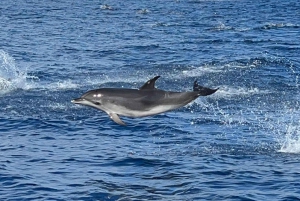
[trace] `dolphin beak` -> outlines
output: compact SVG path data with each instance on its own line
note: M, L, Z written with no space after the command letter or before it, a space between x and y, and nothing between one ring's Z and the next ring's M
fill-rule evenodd
M70 101L75 104L79 104L83 101L85 100L82 98L77 98Z

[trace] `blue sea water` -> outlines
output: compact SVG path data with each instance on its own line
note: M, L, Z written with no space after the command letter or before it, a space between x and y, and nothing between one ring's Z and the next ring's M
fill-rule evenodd
M174 200L178 201L205 200L300 200L300 57L300 2L296 0L279 1L211 0L122 1L110 0L21 1L5 0L0 3L0 200L6 201L21 200L78 200L91 201ZM193 81L198 80L199 84L219 90L213 95L199 98L187 106L175 111L141 119L121 118L129 125L125 127L115 123L103 112L86 107L75 105L69 102L88 90L102 87L139 88L145 81L157 75L161 75L156 87L164 90L183 91L192 90Z

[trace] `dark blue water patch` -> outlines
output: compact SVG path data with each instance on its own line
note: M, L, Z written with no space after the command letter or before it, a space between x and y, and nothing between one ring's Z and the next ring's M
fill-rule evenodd
M44 137L41 137L42 140L56 140L56 138L48 136Z
M14 185L17 183L17 180L21 180L26 178L15 176L16 177L6 176L2 175L1 178L1 183L5 186L11 187L9 186Z
M142 158L126 158L128 159L123 159L120 161L116 161L110 164L111 163L109 163L105 165L112 166L130 166L135 165L133 166L149 167L153 167L157 166L161 167L170 166L174 166L175 164L170 163L166 161L166 162L155 160L148 159Z
M79 193L81 194L73 198L75 200L81 200L88 201L97 200L101 200L116 201L122 199L122 196L118 196L112 195L108 193L94 192L96 193L90 193L85 197L81 197L82 193Z
M282 200L289 200L293 201L296 200L300 200L300 199L297 194L296 192L295 195L287 196L280 196Z

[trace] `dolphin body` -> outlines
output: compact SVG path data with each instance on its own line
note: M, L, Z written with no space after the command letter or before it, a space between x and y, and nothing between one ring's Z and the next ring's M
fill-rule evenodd
M104 88L97 89L88 91L79 98L75 99L71 101L72 103L84 105L92 107L103 111L107 113L113 121L121 125L126 125L119 117L119 115L133 118L144 117L154 115L176 109L181 107L189 103L194 100L200 96L206 96L214 93L219 89L211 89L198 85L197 81L194 82L193 91L187 92L178 92L166 91L155 88L155 81L161 76L156 76L145 83L141 88L137 89Z

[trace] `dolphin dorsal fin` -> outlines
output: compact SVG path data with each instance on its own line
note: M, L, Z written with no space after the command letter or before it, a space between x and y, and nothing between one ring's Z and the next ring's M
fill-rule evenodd
M151 89L149 90L153 89L151 90L155 89L155 81L161 76L157 76L147 81L143 86L138 89L141 90L148 90Z

